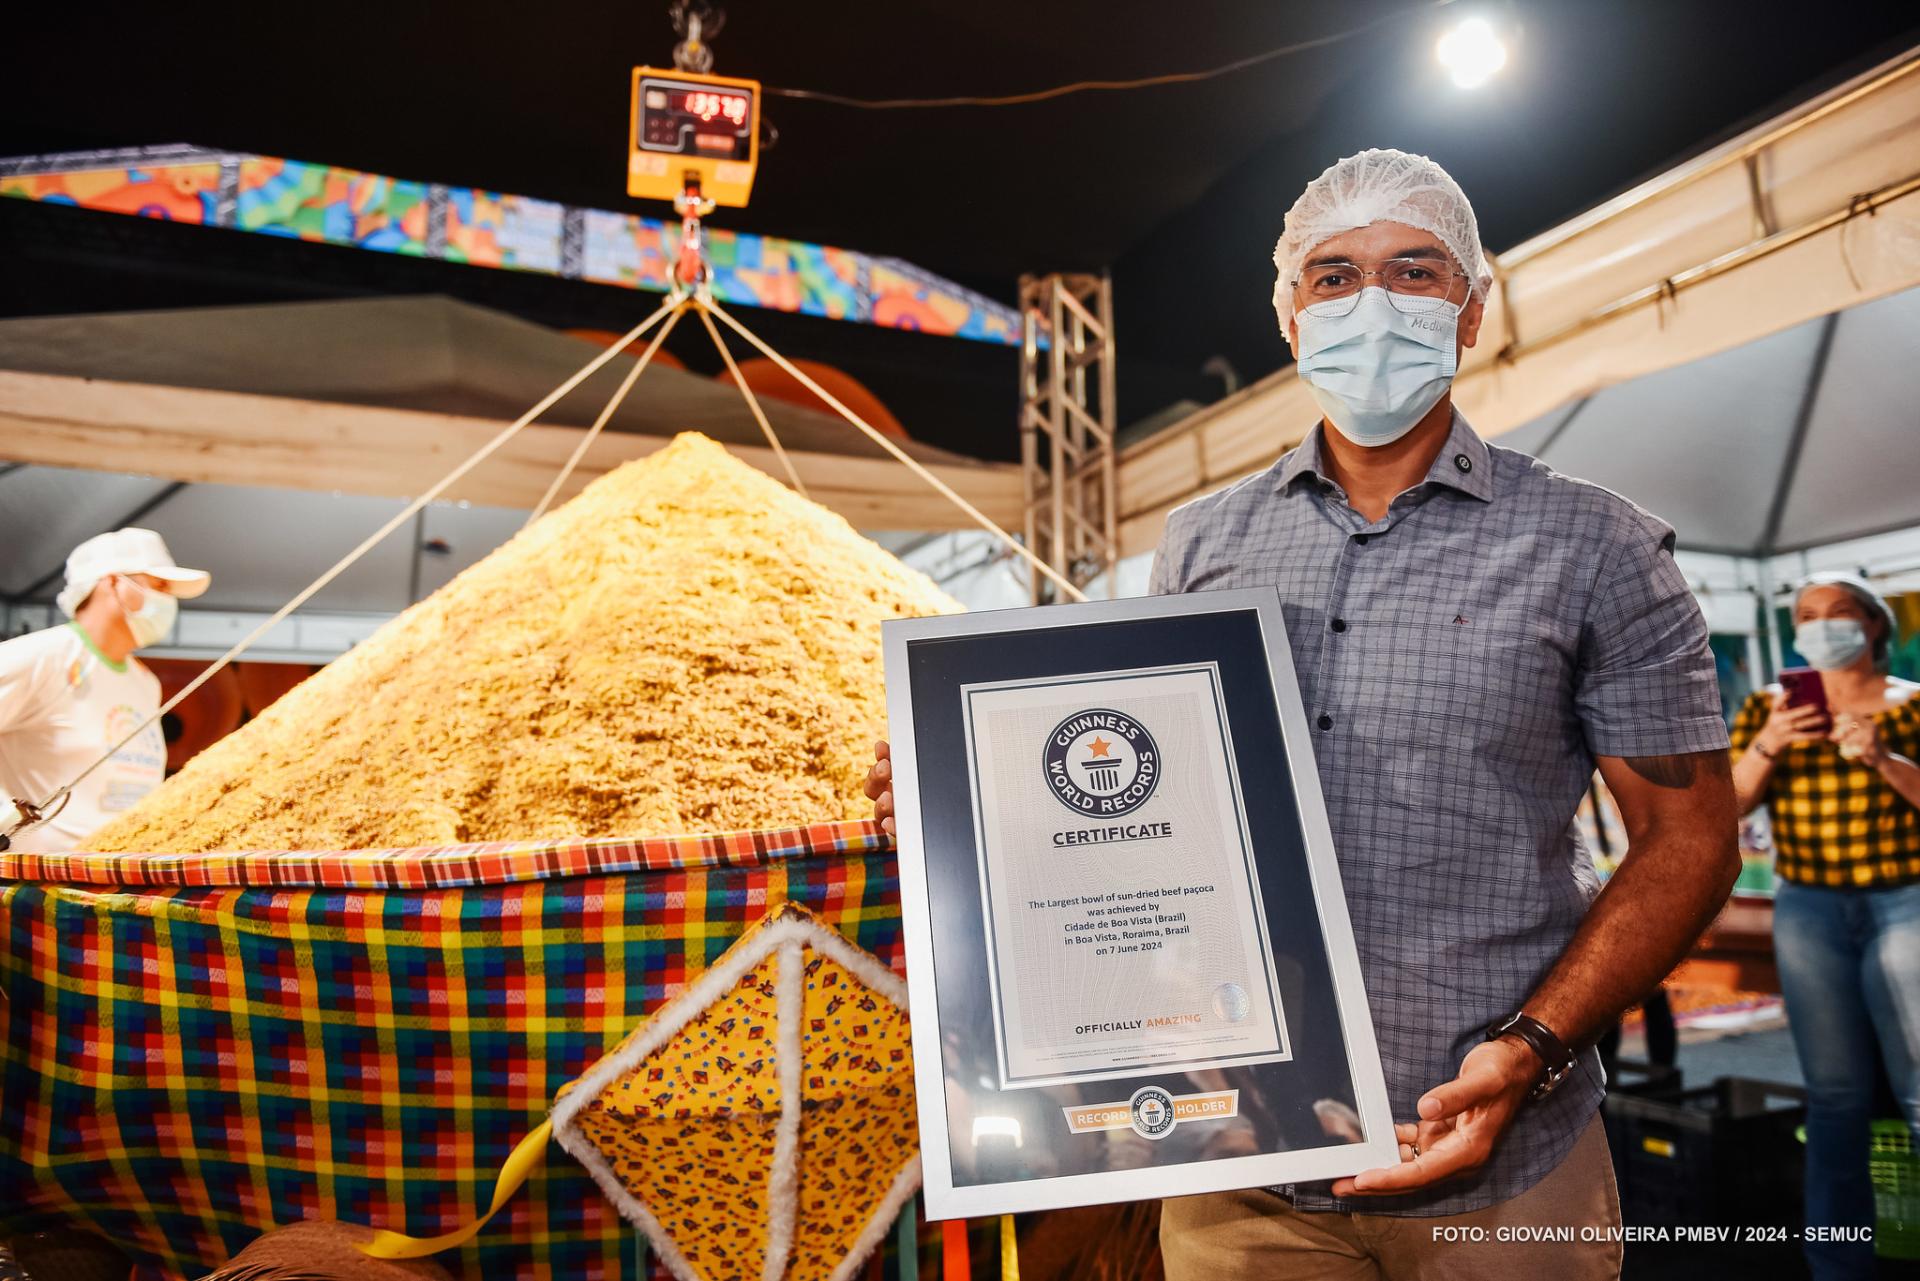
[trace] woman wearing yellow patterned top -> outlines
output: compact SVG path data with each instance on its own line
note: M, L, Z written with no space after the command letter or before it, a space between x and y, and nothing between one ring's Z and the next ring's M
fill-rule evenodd
M1780 883L1775 896L1774 943L1787 1011L1808 1090L1805 1203L1809 1228L1861 1229L1875 1222L1867 1155L1873 1090L1871 1058L1876 1040L1907 1120L1920 1143L1920 763L1920 687L1887 674L1896 625L1889 607L1864 581L1845 575L1819 575L1800 588L1794 603L1795 647L1820 673L1831 715L1816 707L1789 708L1779 688L1756 692L1742 708L1732 729L1735 791L1741 813L1764 801L1771 817ZM1874 1248L1865 1233L1842 1231L1839 1240L1807 1240L1804 1250L1816 1281L1874 1276Z

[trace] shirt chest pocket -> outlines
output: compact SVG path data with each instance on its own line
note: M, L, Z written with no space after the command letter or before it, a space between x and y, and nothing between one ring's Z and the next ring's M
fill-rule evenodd
M1365 628L1376 633L1361 660L1378 675L1365 681L1369 692L1364 696L1388 737L1403 737L1410 747L1466 751L1518 760L1559 747L1571 708L1572 654L1547 620L1511 609L1473 612L1442 609L1398 616L1388 626ZM1359 632L1362 626L1350 623L1347 635Z

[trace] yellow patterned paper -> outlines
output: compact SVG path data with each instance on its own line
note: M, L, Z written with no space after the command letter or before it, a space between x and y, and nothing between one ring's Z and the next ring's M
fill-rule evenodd
M886 1194L902 1166L918 1152L907 1012L860 984L844 967L817 953L808 955L804 1012L808 1050L802 1089L799 1206L792 1277L826 1277L846 1257L866 1226L860 1210Z
M628 1217L647 1233L666 1265L683 1280L760 1277L769 1281L833 1281L850 1276L918 1185L919 1165L904 984L891 970L790 903L752 927L712 967L563 1094L554 1112L555 1133Z
M587 1104L577 1122L611 1164L629 1192L646 1205L681 1244L682 1252L710 1277L757 1274L766 1250L767 1174L772 1168L782 1098L773 1063L775 957L769 957L718 1003L697 1015L672 1041Z

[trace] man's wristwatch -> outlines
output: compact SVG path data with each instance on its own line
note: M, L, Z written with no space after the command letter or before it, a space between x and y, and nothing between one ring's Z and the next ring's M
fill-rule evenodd
M1537 1020L1522 1013L1517 1012L1507 1018L1497 1021L1487 1029L1485 1040L1492 1041L1508 1035L1515 1037L1532 1049L1545 1065L1544 1073L1528 1095L1529 1100L1539 1100L1548 1095L1572 1073L1577 1064L1576 1054L1553 1031Z

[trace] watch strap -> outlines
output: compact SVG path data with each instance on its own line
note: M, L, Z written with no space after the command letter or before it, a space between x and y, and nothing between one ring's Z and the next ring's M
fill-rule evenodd
M1485 1038L1490 1041L1511 1035L1526 1044L1541 1060L1545 1067L1542 1075L1529 1094L1530 1099L1537 1100L1545 1097L1572 1073L1578 1062L1574 1051L1543 1023L1523 1013L1517 1012L1489 1026Z

